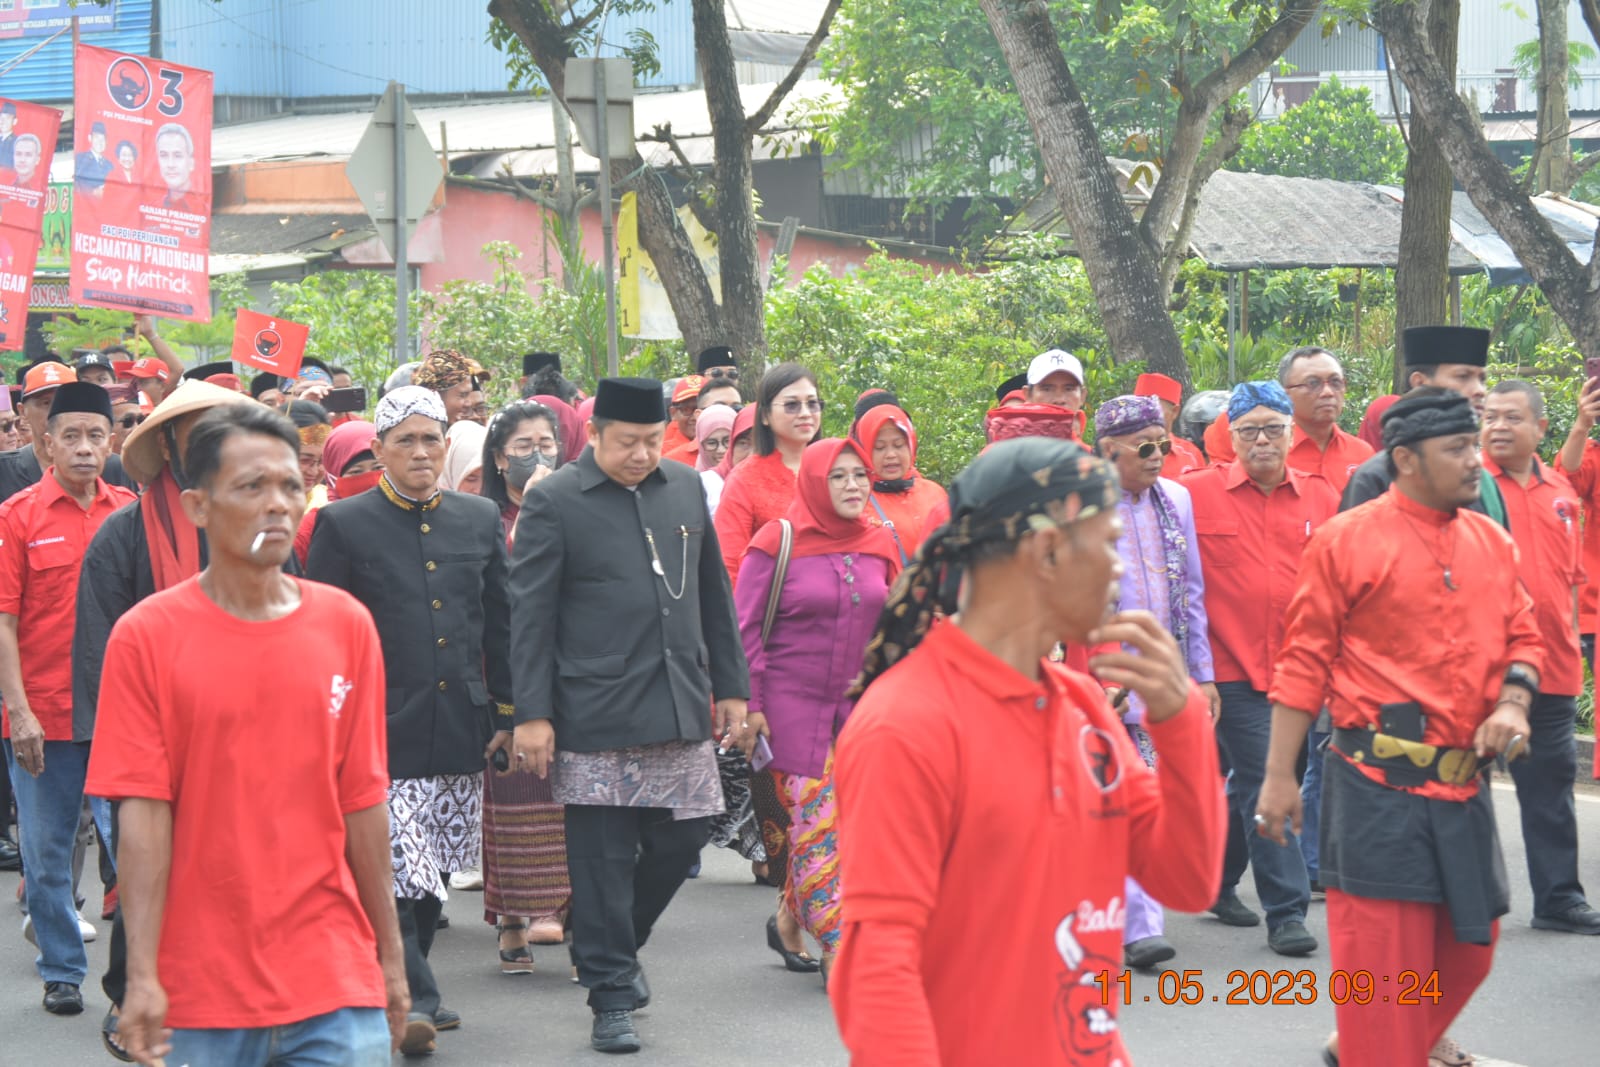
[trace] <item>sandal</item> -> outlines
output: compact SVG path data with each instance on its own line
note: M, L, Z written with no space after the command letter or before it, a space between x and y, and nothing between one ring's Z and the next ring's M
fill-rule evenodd
M107 1012L102 1022L101 1031L102 1042L107 1052L114 1058L122 1062L130 1063L134 1062L134 1058L121 1044L118 1035L119 1008L114 1005Z
M1446 1035L1440 1038L1429 1054L1429 1067L1471 1067L1476 1062L1474 1056L1465 1050L1453 1039Z
M502 973L515 975L534 973L534 962L529 946L525 943L513 949L498 948ZM497 935L509 932L521 932L527 929L526 925L519 920L514 922L505 922L496 924Z

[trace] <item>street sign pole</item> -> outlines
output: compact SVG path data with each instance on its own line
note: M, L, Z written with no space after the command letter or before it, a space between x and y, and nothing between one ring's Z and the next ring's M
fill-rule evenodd
M401 365L408 361L411 353L408 316L409 281L406 222L409 209L409 205L395 210L393 253L395 264L396 294L395 320L396 324L396 362ZM406 190L406 118L408 113L405 103L404 83L390 82L395 95L394 120L394 190L401 191Z
M619 357L617 343L617 322L613 204L612 200L610 168L611 160L608 125L607 79L603 67L595 78L597 134L600 148L599 185L603 250L603 263L605 282L607 360L608 375L615 378L619 373Z

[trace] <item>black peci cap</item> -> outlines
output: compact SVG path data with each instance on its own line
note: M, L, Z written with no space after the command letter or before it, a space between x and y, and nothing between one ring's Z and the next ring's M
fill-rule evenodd
M648 378L605 378L598 383L592 417L636 424L666 423L668 417L661 382Z
M73 381L56 386L49 413L50 418L69 413L86 413L103 415L109 422L112 418L112 404L110 396L104 387L90 383Z

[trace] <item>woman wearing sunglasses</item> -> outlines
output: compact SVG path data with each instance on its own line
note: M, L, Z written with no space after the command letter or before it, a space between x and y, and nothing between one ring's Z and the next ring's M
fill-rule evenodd
M107 388L113 405L112 440L112 453L120 455L124 441L134 429L145 421L146 416L141 410L137 388L132 382L113 385ZM0 416L0 428L3 428L4 416Z
M1158 398L1124 395L1103 404L1095 414L1096 450L1116 466L1121 482L1122 533L1116 546L1125 566L1115 610L1147 609L1174 637L1185 656L1188 671L1207 698L1214 721L1220 701L1215 685L1200 559L1190 493L1179 484L1161 477L1161 468L1172 447ZM1125 961L1131 967L1150 967L1172 958L1177 952L1165 938L1163 908L1130 878L1127 882L1124 935ZM1145 706L1136 693L1119 706L1127 729L1146 763L1154 766L1154 745L1144 727Z

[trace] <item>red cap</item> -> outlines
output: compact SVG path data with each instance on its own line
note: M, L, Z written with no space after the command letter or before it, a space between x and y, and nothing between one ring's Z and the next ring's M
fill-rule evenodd
M707 379L700 375L687 375L679 380L672 394L672 404L678 404L697 398Z
M1182 387L1177 381L1165 375L1154 373L1144 373L1137 378L1133 395L1156 397L1177 406L1182 404Z
M25 374L22 395L24 400L43 392L55 389L63 384L77 381L76 371L64 364L53 362L45 362L30 368Z
M126 375L136 378L155 379L161 382L167 382L171 375L170 369L164 361L158 358L150 357L144 357L127 366Z

